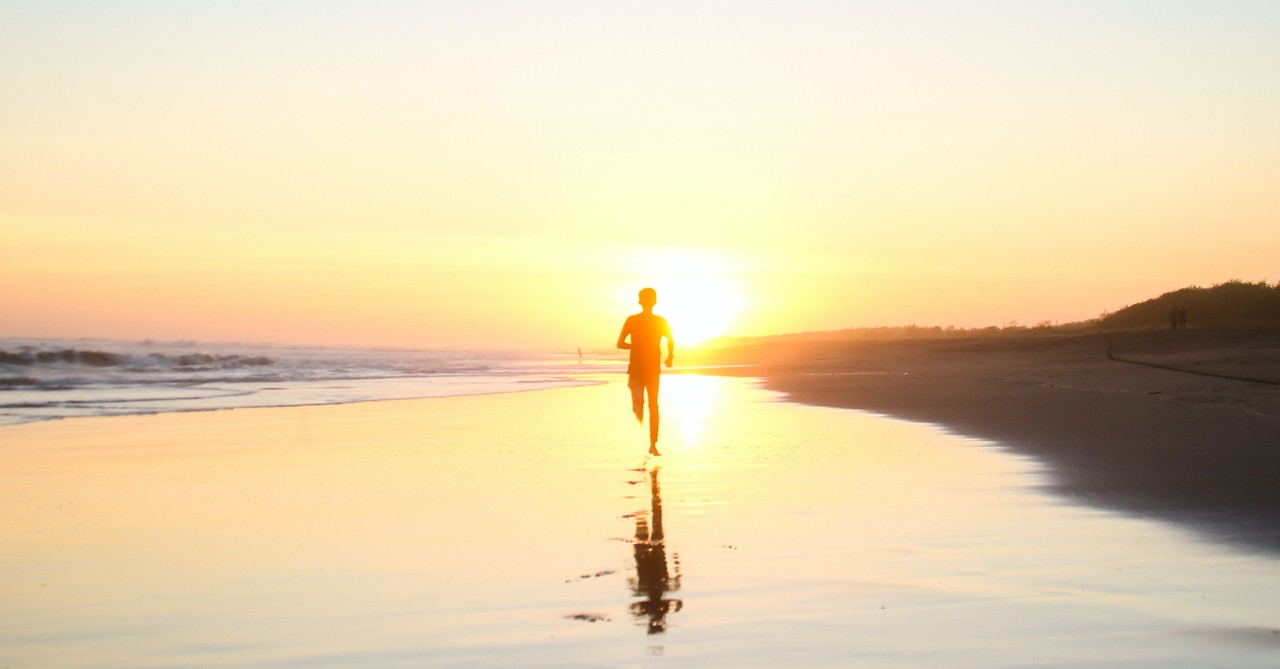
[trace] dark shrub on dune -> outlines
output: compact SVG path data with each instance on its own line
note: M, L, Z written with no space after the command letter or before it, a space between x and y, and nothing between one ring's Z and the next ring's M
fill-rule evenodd
M1280 283L1271 286L1265 282L1252 283L1231 281L1208 288L1191 287L1173 291L1103 316L1098 322L1102 327L1110 329L1168 327L1170 311L1180 307L1186 310L1190 326L1241 327L1280 326Z

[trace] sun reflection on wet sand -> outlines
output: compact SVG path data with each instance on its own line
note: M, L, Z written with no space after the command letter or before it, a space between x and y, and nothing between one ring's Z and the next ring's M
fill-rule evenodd
M521 394L338 406L76 420L4 429L0 469L0 666L616 666L661 661L682 665L925 666L1273 666L1280 639L1274 610L1280 562L1198 542L1165 526L1068 505L1038 492L1044 472L982 443L871 414L788 404L746 380L673 374L663 377L663 458L646 458L647 434L635 425L623 383Z
M717 377L688 374L676 375L664 375L661 400L666 420L667 431L664 440L677 444L684 452L695 451L703 447L708 424L725 409L721 406L723 385Z

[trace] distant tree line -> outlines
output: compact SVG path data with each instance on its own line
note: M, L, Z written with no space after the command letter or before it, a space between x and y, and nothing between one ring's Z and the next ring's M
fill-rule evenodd
M725 337L710 341L707 348L722 348L754 344L781 344L785 343L891 341L952 338L991 337L1034 334L1062 334L1090 330L1094 327L1095 321L1062 324L1046 321L1032 326L1026 326L1013 322L1000 326L965 328L953 326L927 326L917 325L862 327L822 331L809 331L785 334L748 337Z
M709 343L711 348L764 344L819 342L840 342L1009 336L1020 335L1057 335L1107 330L1140 329L1169 326L1170 311L1179 308L1185 310L1190 327L1226 327L1231 328L1280 327L1280 282L1273 285L1263 281L1253 283L1233 280L1208 288L1190 287L1170 292L1087 321L1060 323L1046 321L1030 326L1011 322L1004 325L978 328L958 328L954 326L922 326L918 325L865 327L826 331L812 331L768 336L720 338Z

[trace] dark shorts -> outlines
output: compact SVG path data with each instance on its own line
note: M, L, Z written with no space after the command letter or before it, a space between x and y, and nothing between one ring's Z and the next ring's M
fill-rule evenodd
M660 374L659 370L655 369L651 371L633 372L629 371L628 378L628 387L633 388L642 388L655 387L658 385Z

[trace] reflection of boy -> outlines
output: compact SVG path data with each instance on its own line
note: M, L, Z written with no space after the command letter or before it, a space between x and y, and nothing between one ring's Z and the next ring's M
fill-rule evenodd
M650 416L649 432L650 440L649 454L660 455L656 447L659 423L659 410L658 399L661 356L661 341L664 336L667 340L668 354L664 363L669 367L673 364L674 342L669 324L666 319L653 313L653 308L657 300L656 291L650 287L639 291L639 303L642 307L642 312L629 316L626 320L617 341L617 348L629 350L628 383L632 397L632 407L638 421L643 420L644 402L647 394Z
M679 559L676 560L676 576L672 576L668 569L665 549L658 468L649 471L651 491L651 508L648 521L643 510L636 515L636 529L634 549L637 578L631 583L633 595L646 598L631 604L630 608L634 616L647 619L648 634L660 634L666 631L666 614L680 611L683 606L682 600L663 597L669 592L680 589Z

